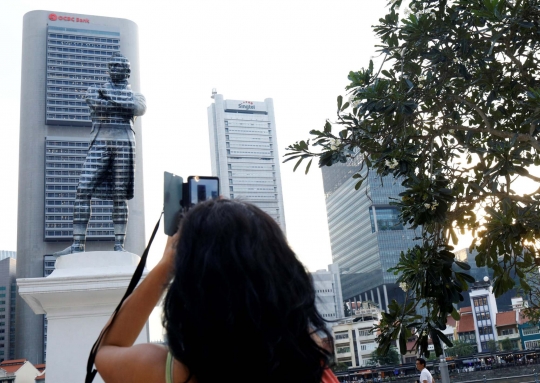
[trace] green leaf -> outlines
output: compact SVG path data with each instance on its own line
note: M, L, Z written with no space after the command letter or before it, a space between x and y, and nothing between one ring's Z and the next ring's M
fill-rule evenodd
M358 181L355 186L355 190L359 190L362 185L362 184L364 181L364 179L362 179Z
M450 227L449 230L450 236L453 244L457 244L458 243L458 239L457 235L454 230L454 229Z
M455 274L458 275L466 281L466 282L473 283L476 281L474 277L473 277L468 274L462 273L460 272Z
M441 339L448 347L452 347L453 345L452 343L443 332L439 331L437 331L437 334L440 340Z
M325 133L329 133L331 132L332 126L328 120L327 120L324 127L324 131Z
M382 70L381 72L382 74L390 79L394 79L394 77L386 70Z
M295 165L293 169L293 172L295 172L298 167L301 163L303 161L304 157L302 157L302 159L301 157Z
M461 320L460 319L460 315L458 311L454 308L453 309L451 313L452 318L457 321Z
M470 270L471 268L471 266L467 263L462 262L458 261L455 261L456 265L460 267L461 269L466 270Z
M341 111L343 101L343 97L340 95L337 97L338 111Z
M311 158L306 168L305 173L307 175L309 171L310 167L312 163L313 158L312 160Z
M302 156L301 154L297 155L294 155L284 160L283 163L284 163ZM295 153L290 153L293 154Z
M399 346L400 352L402 355L406 354L407 350L406 343L407 345L406 332L406 327L404 326L403 325L400 333L399 336Z
M502 219L502 215L500 214L494 209L491 207L487 206L483 209L493 217L498 219Z

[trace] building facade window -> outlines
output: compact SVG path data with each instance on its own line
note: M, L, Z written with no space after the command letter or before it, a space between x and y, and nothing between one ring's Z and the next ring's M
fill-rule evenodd
M79 29L75 34L67 32L59 33L56 26L49 26L47 32L47 56L46 125L91 126L91 120L89 114L89 109L84 101L84 96L88 87L92 85L99 85L107 81L107 62L113 53L120 51L120 38L118 32L96 31ZM114 38L99 37L98 34L107 34L114 35Z
M527 335L533 335L540 334L540 332L539 327L535 326L536 327L530 327L522 329L522 332L524 336Z
M359 336L363 337L372 335L372 334L371 330L367 329L360 329L362 330L358 330Z
M527 349L531 349L540 348L540 341L536 340L534 341L526 341L524 342L526 350Z
M344 347L338 347L337 346L336 351L339 355L339 353L349 353L350 351L350 346L346 346Z
M487 297L485 296L481 297L473 298L473 305L476 307L486 306L488 305L487 301Z
M400 218L399 217L399 210L395 207L385 207L371 206L369 210L372 232L375 233L376 231L403 230L403 226Z

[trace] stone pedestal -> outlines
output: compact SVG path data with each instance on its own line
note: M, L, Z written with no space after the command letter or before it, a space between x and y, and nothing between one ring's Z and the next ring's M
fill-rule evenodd
M125 252L101 251L80 253L63 256L57 259L54 272L46 278L22 278L17 280L20 295L36 314L46 314L48 321L47 337L46 380L55 383L63 383L84 382L87 360L91 347L125 292L134 271L140 259L137 255ZM135 343L145 343L149 340L147 324ZM98 374L94 382L104 382Z

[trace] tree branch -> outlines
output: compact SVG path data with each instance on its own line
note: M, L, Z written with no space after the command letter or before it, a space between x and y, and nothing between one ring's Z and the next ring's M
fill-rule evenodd
M460 125L448 126L447 129L451 129L467 131L471 131L481 133L488 133L501 138L513 138L516 134L516 133L506 132L491 128L479 128L469 127ZM527 134L518 133L517 136L517 140L523 142L530 142L531 146L533 146L536 150L540 152L540 142L533 137Z
M531 82L531 78L527 72L524 68L522 63L514 56L510 53L510 42L513 37L513 34L506 39L505 44L506 49L504 52L510 59L518 68L518 69L521 74L527 81L529 83Z
M492 128L491 122L490 122L488 117L487 116L478 106L471 102L461 97L456 95L452 95L451 97L467 105L477 112L480 116L484 122L487 128L491 130Z

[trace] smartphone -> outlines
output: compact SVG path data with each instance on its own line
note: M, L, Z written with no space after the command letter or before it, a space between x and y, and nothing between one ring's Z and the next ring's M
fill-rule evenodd
M216 199L220 196L219 189L219 177L195 176L189 176L188 181L186 186L187 190L186 191L187 197L184 201L186 207L190 207L200 202L212 199Z
M175 234L178 228L178 216L183 204L182 202L183 196L183 178L168 172L164 172L164 206L163 210L164 214L164 231L166 235L171 236Z

